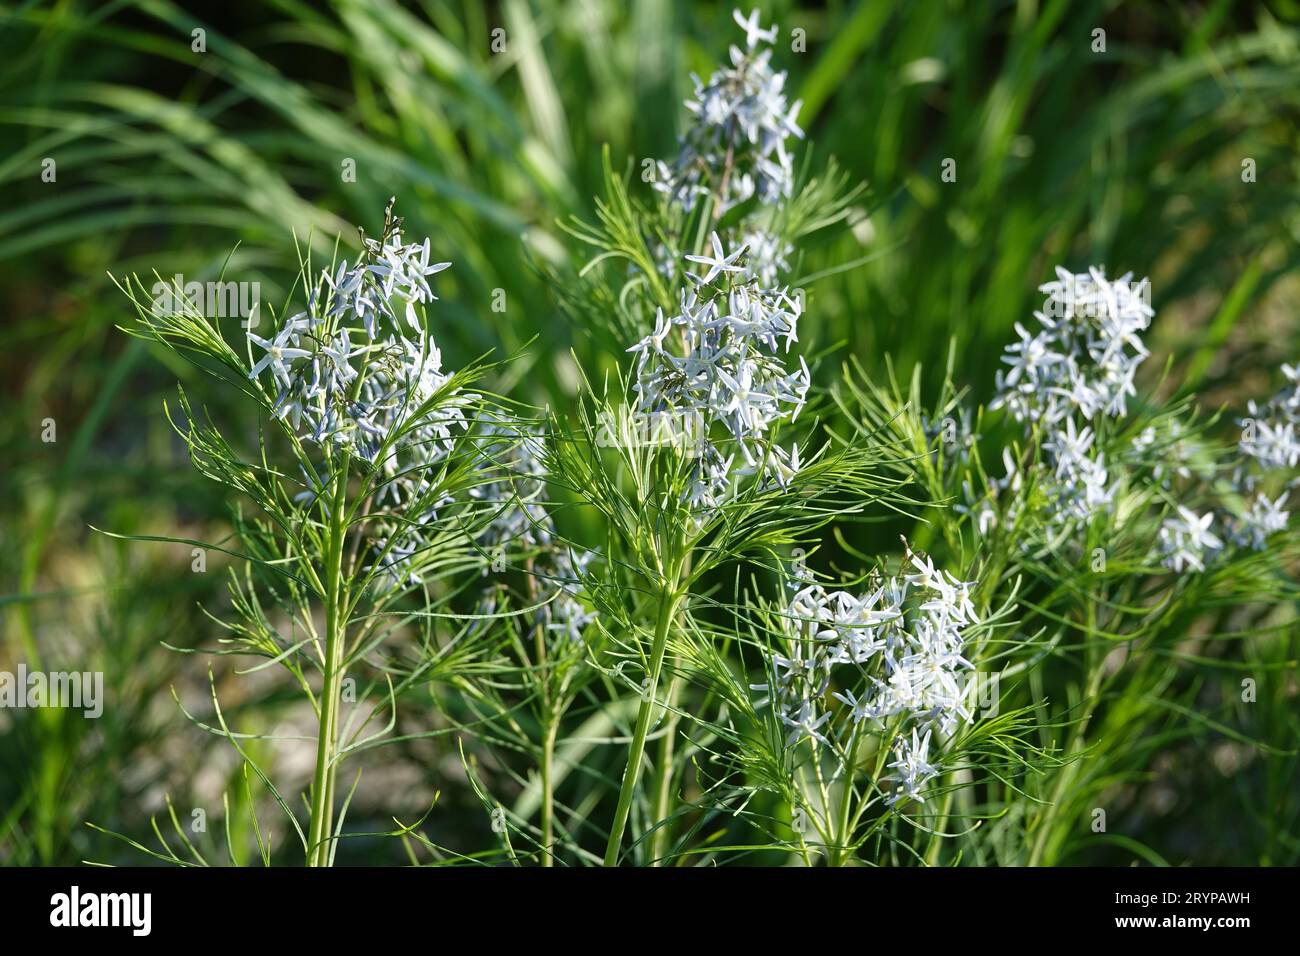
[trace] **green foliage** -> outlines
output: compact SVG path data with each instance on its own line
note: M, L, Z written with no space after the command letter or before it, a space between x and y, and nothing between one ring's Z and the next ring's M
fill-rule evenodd
M838 3L764 8L782 28L775 58L806 134L788 201L719 208L716 193L684 212L642 179L643 161L673 157L691 70L707 77L734 35L729 5L530 1L236 5L224 16L163 0L117 4L16 4L0 12L0 119L11 147L1 161L0 276L9 305L0 494L0 667L102 670L111 704L97 724L59 710L0 712L0 862L228 864L322 862L594 865L610 858L637 864L1295 864L1297 846L1296 539L1290 530L1193 574L1162 568L1152 546L1178 505L1243 504L1233 485L1235 416L1275 391L1277 363L1295 360L1300 34L1283 5ZM458 374L412 418L435 418L456 391L482 397L471 425L406 514L380 513L363 505L376 475L356 462L325 461L275 414L276 393L254 379L244 331L192 306L158 314L153 280L258 281L272 322L299 310L320 268L361 250L353 222L381 234L378 212L394 193L414 232L454 263L425 318ZM849 589L902 572L914 552L976 586L967 653L979 674L1000 674L998 713L969 723L933 755L941 774L921 802L884 802L891 727L836 750L790 733L756 690L789 635L785 588L801 560L815 579ZM747 479L706 522L682 504L694 463L678 446L625 440L635 381L630 347L676 310L691 255L760 227L793 246L782 283L800 291L799 347L814 382L804 409L765 440L803 451L804 466L786 488ZM1121 483L1115 510L1083 526L1056 525L1042 433L987 410L1000 357L1058 262L1152 275L1157 315L1131 413L1099 437ZM544 438L545 489L530 500L554 518L554 542L493 549L479 533L526 494L495 487L519 448L493 431L503 420ZM443 494L457 501L414 559L421 584L378 590L379 567L347 550L381 526L410 529ZM310 773L325 676L357 678L357 707L340 712L338 758L356 766L313 808ZM567 598L595 616L577 642L548 628ZM977 440L970 452L935 437L938 423L966 415ZM568 578L545 563L567 548L589 559ZM334 667L324 649L328 606L344 639ZM1000 490L1004 449L1025 481L1012 496ZM1161 467L1176 457L1196 475L1164 483ZM1148 429L1157 437L1136 457L1124 451ZM187 567L199 546L213 563L205 574ZM58 422L57 443L38 439L46 416ZM57 159L57 182L40 181L44 158ZM190 811L204 808L212 826L196 833ZM984 530L971 498L993 502Z

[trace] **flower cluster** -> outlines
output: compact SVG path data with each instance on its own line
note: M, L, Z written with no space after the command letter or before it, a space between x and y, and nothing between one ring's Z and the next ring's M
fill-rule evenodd
M1134 373L1148 354L1140 338L1154 314L1149 304L1149 282L1145 279L1133 284L1131 272L1111 282L1097 267L1084 274L1072 274L1058 266L1056 280L1039 287L1047 296L1043 309L1034 313L1042 328L1033 336L1017 322L1018 342L1008 347L1003 362L1010 367L995 377L999 396L993 407L1004 405L1019 421L1043 421L1052 426L1076 414L1087 420L1102 414L1120 418L1127 413L1127 397L1134 394Z
M451 265L431 262L429 238L418 244L405 244L390 205L381 239L363 239L363 252L354 266L343 260L334 272L324 271L310 295L307 310L290 317L269 340L248 330L249 344L263 351L248 375L255 382L268 375L277 388L273 414L292 425L302 439L322 447L346 448L352 455L376 468L382 479L375 489L375 505L392 510L395 520L380 523L376 540L383 566L398 580L420 580L404 570L424 545L421 526L432 521L446 500L436 491L435 468L466 428L465 408L476 398L450 386L438 347L424 327L417 307L435 300L428 278Z
M689 212L701 197L713 195L718 214L756 195L761 202L774 203L790 196L793 182L793 163L785 143L790 136L803 136L794 119L802 103L787 104L784 92L786 73L771 70L771 47L759 49L761 44L775 44L778 28L761 29L757 9L744 19L737 10L732 16L746 33L745 50L733 45L729 51L731 66L715 72L706 84L693 74L694 98L685 103L695 120L682 140L679 155L672 167L659 162L656 186Z
M1289 512L1284 509L1291 488L1298 482L1291 474L1300 462L1300 443L1295 432L1300 425L1300 368L1283 363L1281 370L1287 382L1282 390L1262 406L1252 400L1248 404L1248 416L1240 420L1242 431L1238 447L1245 459L1233 476L1234 489L1249 502L1249 507L1236 513L1230 533L1235 544L1257 550L1264 549L1269 536L1288 527ZM1260 488L1268 477L1279 473L1288 476L1287 490L1273 499Z
M1249 417L1241 421L1243 432L1239 447L1242 452L1266 470L1293 468L1300 464L1300 441L1297 441L1296 430L1300 422L1300 369L1283 363L1281 369L1289 384L1262 407L1252 400L1248 405Z
M1217 510L1199 515L1180 504L1173 515L1165 519L1159 533L1158 547L1163 565L1173 570L1204 570L1206 565L1230 546L1260 550L1266 549L1269 537L1288 528L1289 512L1285 507L1291 489L1297 482L1293 471L1300 462L1300 446L1294 433L1300 421L1300 370L1285 364L1281 367L1288 384L1263 406L1253 400L1248 403L1248 416L1238 420L1242 430L1238 448L1242 456L1228 478L1231 491ZM1181 439L1166 453L1176 461L1175 473L1191 479L1195 470L1186 459L1185 440ZM1266 490L1266 484L1286 485L1280 495ZM1213 467L1205 474L1194 474L1204 482L1213 477ZM1217 516L1223 538L1213 532ZM1134 444L1148 441L1149 428Z
M1141 338L1154 314L1149 304L1149 280L1132 281L1131 273L1111 281L1096 267L1083 274L1072 274L1058 267L1056 280L1039 288L1047 296L1043 309L1034 314L1041 328L1033 334L1016 322L1017 342L1007 347L1003 362L1009 367L996 373L997 396L989 408L1005 407L1017 421L1042 424L1046 431L1043 446L1054 472L1049 491L1061 520L1085 520L1111 506L1116 488L1110 480L1104 453L1096 446L1093 425L1102 417L1121 418L1127 414L1127 398L1135 394L1134 373L1148 354Z
M1237 516L1237 521L1232 533L1234 543L1255 550L1265 550L1268 537L1287 528L1289 520L1289 511L1283 509L1290 492L1284 492L1274 500L1262 492L1257 492L1249 508Z
M443 371L440 351L421 323L415 306L435 299L426 278L448 267L451 263L429 263L429 242L405 245L395 224L381 240L366 239L362 258L351 268L345 260L333 275L326 271L309 299L308 309L289 318L272 339L264 339L249 331L249 342L265 352L249 373L254 381L268 371L279 389L274 404L276 417L289 421L306 441L347 447L364 460L383 466L390 477L403 470L398 450L410 450L416 466L446 450L456 432L464 428L463 407L473 396L450 395L437 416L429 416L407 429L425 404L442 390L451 377Z
M1005 407L1016 420L1043 427L1042 450L1052 471L1045 488L1054 523L1088 519L1111 508L1119 482L1112 480L1096 432L1103 421L1126 416L1128 397L1135 395L1134 375L1148 353L1140 338L1152 320L1147 279L1134 283L1129 274L1111 282L1098 268L1077 276L1058 268L1057 280L1040 287L1047 297L1043 310L1035 313L1041 327L1035 335L1016 323L1019 341L1008 347L996 379L997 395L990 408ZM1264 406L1250 401L1239 447L1243 460L1231 475L1231 488L1241 503L1220 507L1223 528L1215 534L1216 510L1200 514L1181 504L1161 521L1156 542L1156 557L1172 571L1200 571L1229 545L1263 549L1269 536L1288 527L1287 492L1273 498L1259 487L1270 474L1293 470L1300 462L1300 369L1282 366L1288 385ZM1180 419L1171 418L1145 428L1117 453L1120 465L1147 467L1152 478L1169 492L1176 478L1206 496L1218 468L1197 452L1203 447ZM1019 489L1021 479L1006 451L1007 479L991 482L990 493L980 497L965 486L966 503L958 509L975 517L982 533L997 520L993 502L1003 488Z
M911 573L876 581L874 590L860 596L843 591L828 592L817 583L805 586L794 595L783 615L788 655L772 654L769 682L752 687L767 692L781 722L789 729L788 746L808 737L826 746L867 724L882 730L884 723L896 718L894 745L894 788L888 798L892 803L906 795L921 801L925 784L938 772L928 762L928 750L934 730L946 736L971 717L959 675L973 666L963 656L966 628L977 622L968 583L958 581L924 557L910 555Z
M678 314L666 318L660 310L654 331L628 350L636 354L636 415L652 429L666 422L678 423L676 438L694 461L690 505L708 512L724 502L731 479L755 473L782 486L800 468L797 446L789 452L764 440L774 424L788 417L793 420L805 403L811 373L802 358L798 370L789 372L779 356L782 341L786 351L795 340L801 305L787 290L767 289L741 264L744 246L728 255L715 232L711 237L713 255L687 256L704 274L687 273L692 285L681 294ZM719 432L727 436L720 448Z

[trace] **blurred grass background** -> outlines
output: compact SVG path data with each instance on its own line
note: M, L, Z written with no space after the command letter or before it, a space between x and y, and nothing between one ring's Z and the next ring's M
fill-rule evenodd
M0 862L32 864L139 858L82 824L86 819L143 839L167 792L181 810L204 806L215 819L227 788L238 827L248 825L236 761L179 715L169 689L202 710L207 662L162 648L211 646L216 632L197 608L218 602L220 562L192 575L184 548L129 546L94 535L88 528L220 538L225 497L190 468L160 412L177 379L221 421L243 414L221 391L114 330L128 312L106 271L260 282L264 303L284 304L296 266L293 232L318 255L356 246L356 224L376 232L387 196L396 195L410 236L432 235L435 256L456 262L439 280L438 340L453 367L490 349L507 354L541 336L498 385L522 399L564 407L578 388L576 361L595 367L611 358L589 330L568 327L533 262L571 269L558 219L591 216L605 143L618 169L673 155L691 70L706 75L737 36L728 4L635 0L504 0L498 3L278 0L208 4L61 1L0 4L0 285L7 347L0 351L0 665L104 670L111 706L93 723L58 711L0 712ZM778 66L788 70L816 171L831 157L870 189L869 214L835 241L805 250L798 269L809 294L801 338L880 371L888 354L899 368L942 366L955 339L956 377L983 401L1013 322L1028 319L1054 263L1152 275L1156 315L1146 385L1170 396L1158 373L1168 359L1208 409L1272 394L1279 361L1294 361L1300 323L1300 4L1227 2L859 2L762 5L782 29ZM1227 758L1195 766L1195 794L1175 792L1153 765L1148 827L1165 829L1185 861L1241 863L1296 860L1296 821L1271 817L1277 794L1295 786L1295 760L1252 778ZM356 813L391 814L394 792L413 818L460 768L452 746L432 744L377 761ZM217 670L222 699L244 725L291 732L305 719L273 681ZM454 833L488 828L468 787L451 787L430 825ZM1216 821L1256 812L1272 831L1249 839ZM299 751L286 745L263 756L283 774L305 776ZM1251 713L1295 733L1294 699ZM392 861L379 843L351 849L356 861ZM43 419L56 420L57 442L40 441ZM44 160L55 160L56 181L41 181ZM939 177L946 159L955 160L956 182ZM793 29L805 31L806 50L791 49ZM507 49L491 50L499 27Z

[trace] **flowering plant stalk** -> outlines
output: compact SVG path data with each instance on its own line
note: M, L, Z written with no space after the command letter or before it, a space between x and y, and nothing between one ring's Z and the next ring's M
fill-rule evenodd
M872 469L882 451L868 444L831 450L807 409L813 376L806 360L791 355L804 305L802 292L788 284L795 238L842 222L855 196L837 177L797 185L787 141L802 136L783 94L784 75L769 66L776 29L761 29L757 14L735 20L745 32L745 45L731 47L731 65L697 86L677 159L657 164L652 204L636 202L605 156L606 189L597 224L571 223L574 238L596 248L577 295L561 297L567 311L635 358L622 389L590 389L577 426L555 420L549 472L601 516L607 530L601 574L589 584L613 672L639 697L603 859L610 866L622 860L624 833L635 810L648 862L669 859L676 825L678 780L692 752L679 750L680 720L696 721L699 711L678 699L690 690L673 650L694 627L701 586L731 562L779 564L781 552L836 516L858 511L890 491L885 465ZM647 793L640 794L640 777L653 724L661 736ZM614 306L593 315L589 302Z
M309 702L316 717L314 769L308 794L306 827L242 743L261 736L228 728L212 685L217 728L268 788L300 839L308 866L332 865L351 793L343 794L337 780L345 757L378 744L392 725L399 695L412 686L465 669L486 647L483 635L438 635L435 623L449 595L445 582L482 566L479 530L510 502L487 495L496 462L480 453L485 418L504 415L490 397L470 390L485 367L445 372L424 311L435 298L428 279L451 264L430 262L430 242L407 244L390 203L379 238L361 237L361 253L355 262L339 261L317 275L304 259L301 281L308 294L305 307L282 320L250 322L243 342L236 342L178 288L172 290L176 308L159 309L137 277L121 285L137 307L138 322L125 330L163 347L241 391L263 415L254 457L246 456L214 425L201 421L182 390L178 414L167 413L199 471L246 497L257 515L234 514L235 545L187 543L232 555L246 566L230 572L231 621L218 621L229 635L221 654L250 655L286 669ZM415 646L420 663L397 682L384 662L385 646ZM344 691L367 662L374 668L365 692ZM388 704L364 704L370 693L384 694ZM367 732L389 710L388 726ZM360 702L347 714L344 699ZM493 445L507 441L498 430Z
M984 844L944 830L986 817L980 807L1012 806L1022 790L1035 808L993 822L999 863L1052 864L1076 847L1079 819L1098 810L1107 785L1139 769L1158 743L1190 737L1199 729L1188 669L1214 681L1232 677L1234 665L1207 651L1216 634L1231 634L1240 647L1269 641L1277 609L1298 593L1280 569L1296 556L1296 538L1276 493L1295 482L1294 459L1272 453L1274 429L1252 430L1247 418L1238 450L1213 440L1214 419L1201 417L1188 399L1163 407L1143 397L1133 378L1147 353L1141 336L1153 316L1147 283L1092 270L1076 275L1063 270L1045 286L1036 332L1018 325L988 410L970 405L948 375L935 408L923 414L919 371L907 388L874 385L853 369L837 392L842 410L864 430L888 429L908 451L916 485L926 497L954 502L929 535L931 546L979 578L975 611L998 602L1018 609L996 641L987 637L969 646L966 660L999 679L1002 713L1029 708L1038 729L1038 745L1023 744L1037 772L974 788L968 770L947 771L924 860L938 863L949 845L968 845L987 860ZM1218 625L1198 637L1189 634L1188 623L1208 611ZM1164 700L1167 705L1144 711L1131 701ZM1062 665L1078 678L1059 684ZM1252 404L1251 416L1272 420Z
M602 516L606 539L599 574L586 582L603 640L595 665L636 696L637 706L604 857L607 866L620 862L623 835L634 808L651 725L658 719L666 722L654 780L644 797L642 831L660 834L652 843L652 862L665 858L672 828L675 722L666 715L681 716L671 692L681 671L670 652L685 631L693 627L693 602L715 603L716 595L705 600L700 586L727 564L742 560L769 562L812 530L888 494L888 482L873 476L873 449L820 449L779 481L760 470L740 475L742 453L729 451L728 441L711 429L710 436L679 440L633 441L612 438L608 423L621 413L616 397L591 395L582 416L572 426L556 419L549 469L553 479ZM755 462L781 461L773 437L746 437ZM721 455L717 464L707 464L713 455Z

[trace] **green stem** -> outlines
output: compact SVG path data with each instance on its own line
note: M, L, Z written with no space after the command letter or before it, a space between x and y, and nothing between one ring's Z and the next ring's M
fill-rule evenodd
M668 634L681 597L674 586L660 591L658 616L651 651L649 685L642 697L622 782L617 808L609 836L604 861L605 867L618 865L620 849L644 755L646 739L655 704L655 699L667 646Z
M848 856L848 846L851 840L853 826L850 820L851 816L853 791L853 775L856 762L858 739L858 729L856 725L851 732L847 747L848 757L844 764L840 807L836 829L836 844L830 861L833 866L843 866Z
M311 791L311 812L307 861L309 866L328 866L331 858L334 784L336 777L335 754L337 747L338 723L344 664L345 639L342 609L345 602L342 580L342 562L346 532L346 488L347 458L345 455L336 478L337 485L331 510L329 542L326 558L326 638L323 671L324 678L320 700L316 762Z
M679 690L678 682L675 677L671 682L666 697L665 733L660 744L660 751L655 770L656 782L653 809L654 822L661 825L653 831L650 850L651 865L657 866L667 853L671 827L666 822L671 814L672 783L674 772L676 729L679 717L675 709Z
M542 866L547 867L554 866L553 845L553 816L554 794L553 765L558 721L548 714L542 745L541 778L542 788L540 818L541 838L543 853Z

